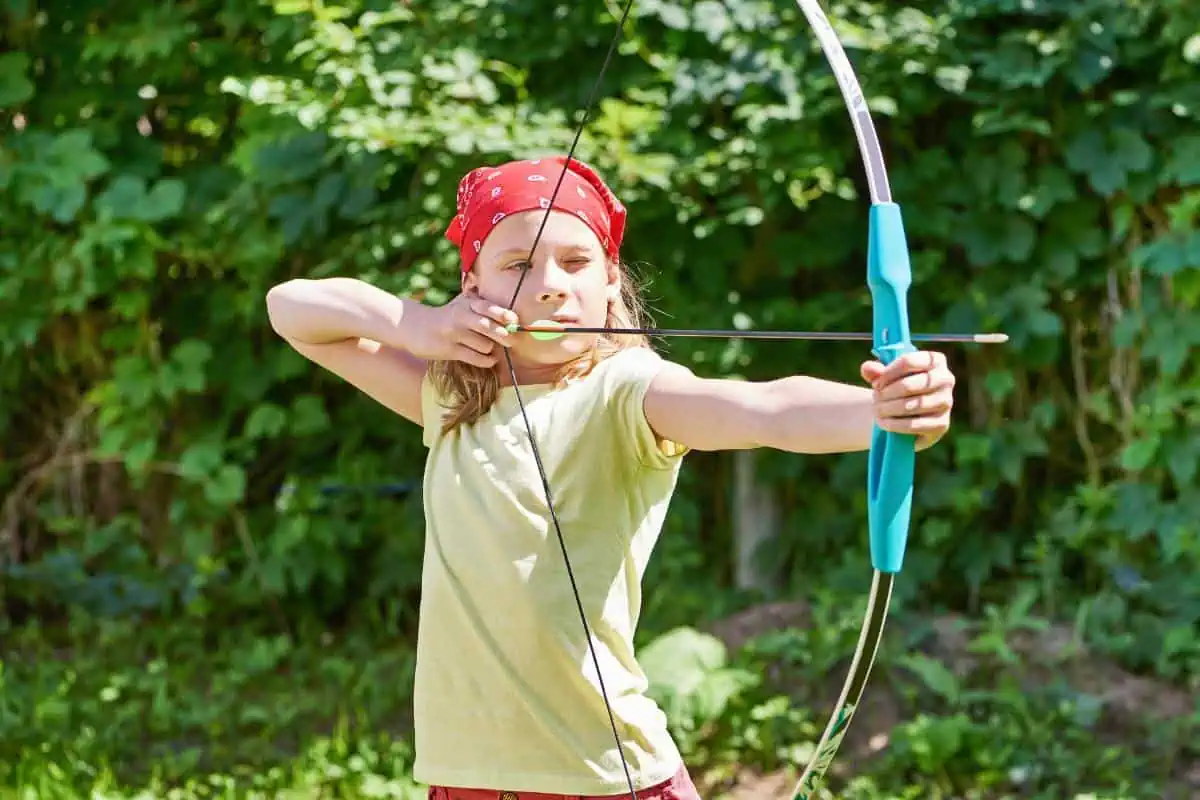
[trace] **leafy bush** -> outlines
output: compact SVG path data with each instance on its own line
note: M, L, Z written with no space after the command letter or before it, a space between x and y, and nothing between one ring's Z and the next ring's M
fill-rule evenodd
M85 3L50 10L9 2L0 38L0 356L0 630L6 650L26 630L55 641L57 626L166 621L218 634L306 637L347 625L387 640L412 634L419 589L421 444L412 429L289 352L268 330L262 302L268 286L294 276L354 275L436 304L454 292L453 253L441 236L459 175L477 163L566 148L615 22L605 4L199 1L187 4ZM910 303L916 330L1005 330L1009 346L952 350L961 388L956 433L921 459L913 543L895 604L900 612L1063 618L1094 651L1194 691L1200 683L1200 521L1199 228L1200 5L1182 0L982 0L904 7L876 2L830 3L885 140L895 194L906 210L916 280ZM838 89L793 3L639 0L578 154L597 165L633 209L626 255L637 261L659 315L674 326L866 329L870 302L863 281L866 201L858 155ZM767 455L760 478L780 499L787 534L763 555L786 576L785 593L832 607L862 593L865 459ZM749 600L730 590L729 459L709 454L693 459L647 587L646 635L722 615ZM735 661L718 660L722 687L690 713L689 742L783 763L790 730L749 723L776 710ZM859 346L675 340L668 354L705 374L764 378L799 371L856 381ZM895 751L904 763L1013 783L1022 749L965 767L991 723L983 701L902 725ZM1136 769L1125 757L1096 758L1055 776L1031 772L1017 790L1054 779L1078 786ZM1013 693L1004 695L1005 743L1064 722L1054 714L1027 718ZM928 797L967 791L953 777L930 784ZM713 724L735 743L710 745ZM999 655L1008 639L980 636ZM826 633L839 644L853 624Z

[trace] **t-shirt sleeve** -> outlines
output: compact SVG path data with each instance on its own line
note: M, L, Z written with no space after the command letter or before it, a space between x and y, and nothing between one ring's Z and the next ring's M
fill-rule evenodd
M634 458L644 467L651 469L671 469L689 450L683 445L658 436L647 420L644 408L645 397L654 379L667 363L654 351L644 346L623 351L610 357L605 365L609 411L617 427L617 433L628 445Z

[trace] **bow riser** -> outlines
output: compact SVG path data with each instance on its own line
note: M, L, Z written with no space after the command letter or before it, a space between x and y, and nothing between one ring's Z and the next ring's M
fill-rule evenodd
M912 282L910 258L901 210L897 203L875 203L870 207L867 281L873 300L873 332L874 354L885 366L904 355L916 351L911 339L907 303L907 294ZM876 426L872 435L868 473L868 509L872 566L887 575L900 572L905 554L911 517L915 455L915 436L885 431Z

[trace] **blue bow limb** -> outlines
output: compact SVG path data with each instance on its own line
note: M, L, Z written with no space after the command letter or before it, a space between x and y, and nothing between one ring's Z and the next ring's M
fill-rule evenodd
M906 295L912 283L911 263L900 205L890 202L879 202L870 207L867 280L873 300L873 353L885 366L905 354L916 351L911 339ZM875 425L870 446L868 477L868 513L871 558L873 567L883 573L895 574L901 571L909 532L914 486L915 436L884 431Z

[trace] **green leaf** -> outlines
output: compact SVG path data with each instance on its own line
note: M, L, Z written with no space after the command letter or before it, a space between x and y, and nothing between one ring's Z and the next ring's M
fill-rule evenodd
M110 167L108 160L93 146L93 133L86 129L73 129L59 135L54 139L46 160L62 169L64 178L80 181L88 181L106 173Z
M1068 144L1065 152L1066 162L1072 170L1086 175L1093 188L1103 196L1110 196L1125 187L1130 173L1143 171L1149 168L1153 161L1153 149L1141 134L1131 129L1120 127L1110 130L1097 126L1088 126Z
M720 639L688 627L682 627L663 634L640 650L639 661L652 682L686 688L697 685L707 674L728 664L728 655L724 644Z
M696 29L702 32L711 43L718 43L730 29L732 22L726 10L726 4L713 0L700 0L693 8Z
M1163 169L1163 180L1168 181L1173 181L1182 186L1193 186L1200 183L1200 135L1192 134L1178 137L1170 144L1168 160Z
M34 97L35 87L28 77L30 62L29 56L23 52L8 52L0 55L0 108L7 108L19 105L28 101Z
M180 180L170 179L165 179L156 183L154 187L145 199L141 208L141 219L150 222L157 222L176 217L183 209L186 191L184 183Z
M1177 274L1186 269L1200 266L1200 232L1193 232L1187 235L1176 232L1169 232L1158 239L1136 249L1131 256L1134 264L1160 276L1169 276Z
M265 403L254 408L246 422L244 434L249 439L272 438L283 432L287 422L287 415L285 410L275 404Z
M1160 435L1153 434L1144 438L1135 440L1127 445L1122 451L1120 458L1121 468L1131 472L1139 472L1147 468L1153 462L1159 451L1162 443Z
M1184 43L1182 50L1182 56L1186 62L1194 64L1200 64L1200 34L1195 34L1187 39Z
M1176 485L1180 491L1192 486L1200 464L1200 436L1193 433L1181 436L1173 437L1166 443L1165 448L1168 469Z
M989 437L968 433L963 433L955 437L953 443L956 460L964 464L971 463L982 463L986 461L991 451L991 441Z
M290 414L292 421L291 431L293 435L301 437L315 435L325 431L330 425L330 420L321 398L314 395L302 395L293 402Z
M139 176L127 174L116 176L103 193L97 196L95 203L98 211L109 218L136 218L132 211L140 205L146 196L145 183L144 179Z
M665 0L648 0L642 4L639 13L643 16L656 16L667 28L681 31L690 29L690 16L688 11L682 4Z
M901 665L915 673L926 687L937 694L949 703L956 704L959 700L961 692L961 684L958 678L943 664L929 657L917 654L903 656L898 660Z
M973 265L988 266L1004 260L1022 261L1028 258L1037 242L1037 231L1032 221L1019 213L999 214L984 212L971 215L959 227L956 234L966 249L968 258Z
M33 189L30 195L35 210L43 214L48 214L57 222L65 224L73 221L85 203L87 196L87 187L80 183L75 183L63 186L43 185Z
M1149 169L1153 162L1154 149L1140 133L1128 128L1118 127L1111 132L1112 152L1127 172L1141 172Z
M136 175L124 174L115 178L104 192L97 197L95 203L99 213L109 219L120 219L137 220L152 223L161 221L177 216L182 209L186 190L181 181L171 179L160 181L149 192L144 178Z
M223 449L219 443L211 441L201 441L191 444L181 455L178 462L181 474L184 478L196 481L202 480L214 472L223 463Z
M146 437L138 440L124 451L124 464L131 474L141 474L145 472L147 466L154 456L157 448L157 443L153 437Z
M1069 172L1053 164L1044 164L1038 168L1035 181L1028 192L1020 199L1018 206L1021 210L1037 219L1044 218L1048 212L1061 204L1075 200L1077 195L1073 181Z
M1111 72L1116 62L1111 53L1097 47L1084 45L1077 54L1069 70L1073 83L1081 90L1089 90L1105 79Z
M224 464L217 471L204 485L205 495L209 502L219 506L233 506L243 499L246 486L246 473L241 467L231 464Z
M207 384L206 370L211 360L213 353L211 345L201 339L191 338L185 340L175 347L171 355L171 363L174 368L179 386L186 391L197 393L203 391Z
M275 13L281 16L288 16L312 11L314 6L315 0L274 0L273 7Z
M972 119L972 125L978 136L991 136L1015 133L1028 133L1048 138L1054 135L1054 129L1048 121L1024 109L1002 108L990 108L977 111Z
M651 684L651 692L669 710L668 715L693 729L719 719L733 698L758 682L757 675L728 667L725 647L719 639L691 628L679 628L661 636L642 649L639 659Z
M1002 402L1015 391L1017 384L1015 376L1012 370L1000 369L987 373L984 378L984 386L988 395L993 402Z

